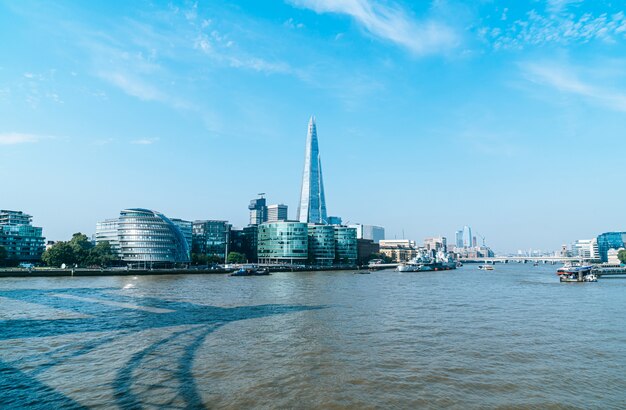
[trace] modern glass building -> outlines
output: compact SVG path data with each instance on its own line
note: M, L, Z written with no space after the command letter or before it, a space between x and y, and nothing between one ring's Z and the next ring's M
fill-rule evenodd
M267 221L267 212L266 199L261 196L260 198L254 199L250 201L248 208L250 212L250 218L249 225L258 225L262 223Z
M193 222L180 219L172 218L171 221L177 225L181 231L187 242L189 249L193 248L192 247L193 227Z
M258 225L252 225L243 228L243 252L246 256L249 262L258 262Z
M116 219L108 219L104 221L96 223L96 230L95 237L96 243L103 242L108 242L111 247L112 252L116 255L120 256L120 248L118 230L118 225L119 219L115 218Z
M357 234L356 229L345 226L331 226L334 228L335 244L335 260L341 264L348 264L352 265L356 263L357 257Z
M357 233L357 239L367 239L377 243L380 241L385 239L385 232L383 227L371 225L354 224L348 226L356 229Z
M45 247L45 239L42 235L42 228L32 226L32 216L26 214L21 211L0 210L0 246L4 247L7 253L7 260L17 262L35 262L40 260Z
M597 237L597 243L598 251L600 258L602 262L608 262L608 253L609 249L617 249L625 247L626 239L626 232L608 232L602 234Z
M119 256L122 261L133 263L190 263L190 249L185 238L178 225L161 213L141 208L123 209L117 222L117 238L119 246ZM113 236L110 232L112 225L112 219L97 224L96 241L109 240Z
M308 255L308 235L307 224L299 222L287 221L265 223L258 226L258 262L263 263L302 263L306 262Z
M463 229L463 237L462 235L463 241L463 247L465 248L469 248L473 246L473 239L471 229L469 226L464 226Z
M305 153L305 159L301 190L300 201L297 213L297 220L304 223L320 223L324 224L328 223L322 173L321 160L319 152L315 118L311 117L309 122Z
M316 265L329 266L333 264L335 259L335 231L333 225L312 224L308 224L308 258L309 262Z
M193 222L193 245L192 249L194 253L217 256L225 260L228 252L229 235L231 226L227 221L221 220L203 220Z

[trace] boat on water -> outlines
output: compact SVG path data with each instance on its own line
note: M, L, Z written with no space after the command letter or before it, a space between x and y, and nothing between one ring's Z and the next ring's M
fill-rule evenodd
M238 270L230 274L230 276L265 276L270 275L269 269L264 267L259 267L251 265L247 265L242 267Z
M593 272L593 265L565 265L557 270L557 274L559 277L560 282L597 282L597 276Z
M484 265L479 265L478 268L480 270L494 270L494 269L493 265L487 264L482 264Z
M447 254L442 251L437 252L433 254L430 252L424 250L416 257L404 263L402 263L395 269L399 272L416 272L439 271L457 269L457 262Z

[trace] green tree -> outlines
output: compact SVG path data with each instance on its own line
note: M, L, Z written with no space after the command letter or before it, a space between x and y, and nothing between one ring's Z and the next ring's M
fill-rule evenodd
M73 247L67 242L59 241L51 247L44 252L42 256L42 260L47 266L54 267L59 267L63 264L70 265L77 263L76 256Z
M191 256L191 261L193 265L206 265L208 260L207 255L199 253L192 253Z
M83 266L87 263L90 256L90 251L94 246L87 236L79 232L74 234L69 242L69 244L72 248L75 258L75 262L79 265Z
M245 255L241 253L237 252L230 252L228 255L227 259L227 263L235 263L235 264L239 263L243 263L247 262L247 259Z
M0 246L0 266L4 266L6 264L8 256L8 253L6 249L2 246Z
M622 264L626 264L626 250L623 249L619 251L617 256Z
M81 262L87 266L91 266L96 265L102 267L106 267L111 265L117 258L113 252L109 242L108 241L99 242L99 243L87 251L87 255L86 259Z

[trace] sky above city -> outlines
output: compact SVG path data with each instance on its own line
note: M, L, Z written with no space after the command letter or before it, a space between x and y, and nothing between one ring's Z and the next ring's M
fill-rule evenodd
M121 208L140 207L161 211L172 218L228 220L237 227L248 224L248 202L264 191L269 203L285 203L294 219L300 190L308 117L316 116L328 212L348 222L385 226L387 238L421 239L441 235L453 240L455 231L467 224L496 251L508 252L520 249L558 249L560 245L613 230L626 230L623 189L626 116L626 17L622 1L536 1L264 0L175 2L165 1L0 1L0 208L27 211L49 240L64 240L79 231L92 235L99 220L118 216Z

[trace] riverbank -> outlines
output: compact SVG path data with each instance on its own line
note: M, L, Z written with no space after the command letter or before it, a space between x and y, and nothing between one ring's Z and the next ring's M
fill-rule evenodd
M29 269L17 268L11 269L0 269L0 278L17 277L55 277L80 276L84 277L95 276L134 276L157 275L173 275L190 274L194 275L199 274L228 274L234 272L236 268L199 269L189 268L157 269L122 269L118 268L100 269L76 268L72 269L38 268ZM281 265L277 266L272 266L262 265L269 268L270 272L293 272L316 271L335 271L356 270L360 268L355 266L335 267L290 266Z

